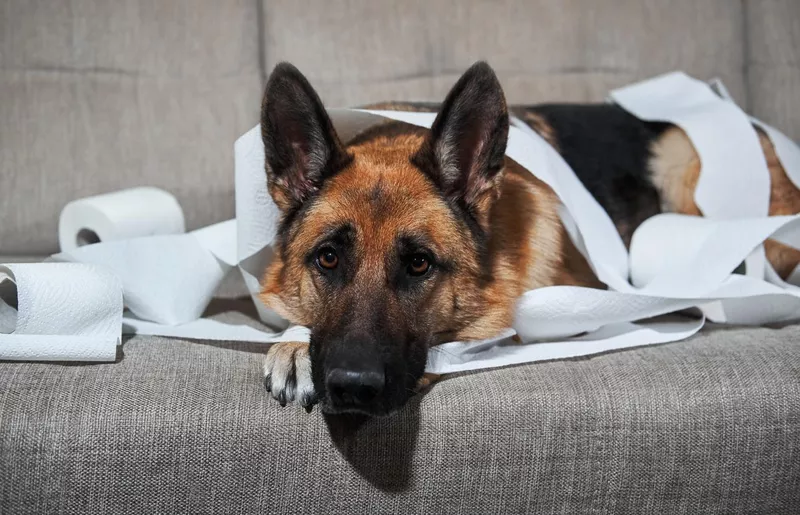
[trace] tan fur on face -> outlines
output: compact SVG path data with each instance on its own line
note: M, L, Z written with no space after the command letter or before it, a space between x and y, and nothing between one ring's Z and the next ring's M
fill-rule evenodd
M694 195L701 168L700 158L688 137L682 129L674 127L665 132L651 148L652 156L650 165L653 181L660 194L663 211L699 216L702 214L694 200ZM777 156L772 143L764 132L756 128L768 167L771 185L769 216L790 215L800 213L800 193L788 177ZM767 258L782 278L786 279L800 261L800 251L772 240L766 240L765 247Z
M410 163L410 158L422 143L425 131L374 138L348 147L354 158L351 164L326 182L319 197L308 210L300 227L290 239L286 253L276 258L266 274L262 299L283 316L296 323L313 326L320 323L320 313L342 310L340 299L326 299L323 289L304 261L307 253L330 228L347 223L355 228L359 262L356 278L348 288L357 290L356 298L368 297L386 287L385 256L391 251L399 234L424 234L433 245L436 256L455 265L453 272L440 276L416 316L426 319L442 341L491 337L510 325L517 298L528 289L557 284L600 285L563 230L558 214L559 201L551 189L513 161L507 160L506 171L481 201L489 230L488 250L490 267L488 275L479 263L477 250L467 227L454 213L424 174ZM393 302L391 295L385 302Z
M305 254L317 244L326 231L346 223L354 227L359 260L357 278L352 286L365 293L386 287L385 257L393 248L400 233L424 235L433 245L432 251L441 259L458 263L462 276L479 276L478 266L473 257L474 251L464 239L461 226L429 180L410 163L409 157L423 143L421 133L387 138L378 138L347 148L354 156L352 164L326 182L317 201L309 208L301 227L289 243L285 258L276 259L267 274L263 296L264 300L281 314L294 322L312 326L319 322L318 315L324 311L337 308L336 301L325 305L318 283L304 261ZM449 311L447 296L439 294L431 299L430 312L438 313ZM444 284L438 291L453 291Z
M494 281L486 287L481 298L476 300L473 309L480 312L480 304L484 303L483 314L467 325L456 335L456 339L475 339L488 338L511 325L514 306L518 297L528 290L553 285L577 285L591 287L604 287L595 277L585 260L575 248L562 226L558 212L560 202L554 192L532 174L512 160L507 159L506 172L500 187L499 197L493 206L490 219L491 229L490 253L494 258Z

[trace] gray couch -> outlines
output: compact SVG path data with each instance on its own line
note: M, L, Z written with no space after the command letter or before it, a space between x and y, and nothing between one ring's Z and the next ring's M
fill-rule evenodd
M710 328L688 341L573 360L558 361L452 376L392 417L371 420L330 418L274 403L261 389L263 346L141 337L126 340L114 364L0 363L0 513L570 513L800 513L800 325L771 328ZM602 99L607 89L678 67L700 78L721 77L743 107L796 139L800 138L800 3L796 0L547 0L375 2L371 0L281 1L151 0L0 0L0 262L34 259L55 251L59 208L74 198L142 184L160 186L178 195L192 229L233 216L232 142L257 121L261 89L267 72L280 60L290 60L305 72L329 105L349 105L389 99L438 100L470 62L485 57L497 69L511 103ZM210 309L214 317L250 322L246 303L217 301Z

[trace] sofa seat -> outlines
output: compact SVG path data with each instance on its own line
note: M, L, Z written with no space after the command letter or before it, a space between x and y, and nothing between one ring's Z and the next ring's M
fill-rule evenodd
M266 345L135 336L124 341L116 363L97 364L1 362L0 371L0 513L464 513L798 513L800 495L800 325L779 328L707 328L690 340L578 359L553 361L450 376L413 400L402 411L385 418L330 417L292 405L281 407L264 392L261 368ZM220 310L216 317L240 321L242 315Z

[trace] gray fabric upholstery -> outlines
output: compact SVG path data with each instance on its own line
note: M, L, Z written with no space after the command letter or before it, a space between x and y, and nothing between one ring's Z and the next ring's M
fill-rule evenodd
M264 347L251 344L224 344L136 337L126 342L119 363L98 365L0 363L0 512L7 513L488 513L797 513L800 496L800 327L712 330L689 341L580 359L521 366L447 378L395 416L365 422L333 420L328 424L316 409L309 415L296 406L281 407L263 392L261 372Z
M518 0L453 2L444 0L379 3L368 0L331 0L321 10L313 0L264 1L265 69L270 70L279 60L289 60L306 72L326 103L337 106L385 100L441 100L460 74L477 59L487 59L498 72L510 102L583 101L602 101L610 88L678 68L701 77L722 76L738 100L745 100L743 68L744 48L742 3L725 0L600 0L586 1Z
M749 47L747 53L747 78L752 114L781 129L796 140L800 140L800 3L796 0L749 0L744 3L747 7L749 34Z
M176 193L186 212L190 229L228 218L233 214L232 177L232 144L235 138L257 122L260 91L264 77L279 60L291 60L306 73L330 105L351 105L390 99L439 100L463 70L476 59L486 58L497 68L511 102L600 101L611 87L678 68L703 78L722 77L740 103L795 138L800 138L800 107L796 93L800 84L800 4L794 0L670 0L598 0L593 2L540 0L374 2L370 0L245 0L218 2L211 0L127 0L110 3L99 0L5 0L0 3L0 190L0 254L49 253L57 250L56 217L65 203L76 198L137 185L156 185Z
M0 223L0 254L49 253L57 251L57 216L64 204L74 199L138 185L159 186L177 195L192 229L234 216L232 161L234 139L258 122L261 87L258 40L257 6L255 1L218 2L214 0L142 1L67 0L62 2L35 0L3 0L0 4Z

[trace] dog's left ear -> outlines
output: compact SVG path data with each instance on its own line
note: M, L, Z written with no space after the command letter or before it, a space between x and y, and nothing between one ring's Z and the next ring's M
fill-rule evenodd
M447 197L461 204L483 225L487 222L488 208L495 197L497 183L504 166L504 160L509 128L509 117L502 88L494 72L486 62L477 62L468 69L448 94L425 142L412 159L413 163L427 174Z
M280 209L287 211L299 206L321 188L323 181L347 165L351 159L335 131L332 123L319 97L307 80L293 65L284 62L277 65L269 78L262 103L261 124L262 137L265 148L265 161L269 192Z

